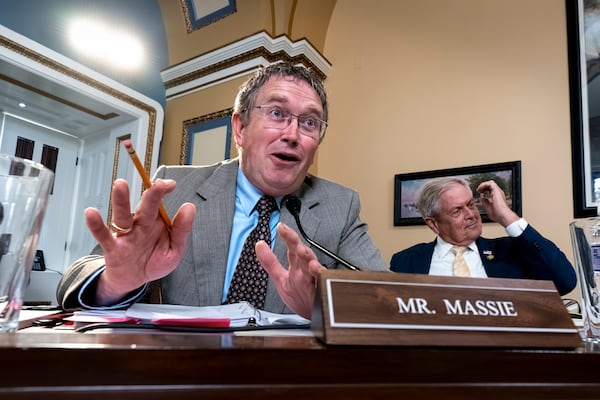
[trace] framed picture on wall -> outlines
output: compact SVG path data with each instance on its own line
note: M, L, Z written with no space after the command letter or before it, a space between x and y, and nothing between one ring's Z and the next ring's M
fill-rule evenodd
M418 196L423 185L434 178L451 176L461 178L468 182L475 196L477 187L482 181L494 180L504 192L508 203L512 210L520 216L522 212L521 205L521 161L516 161L483 165L401 174L394 175L394 226L421 225L425 224L417 207ZM489 218L482 207L478 206L483 222L490 222Z
M595 216L597 212L597 200L594 193L595 184L600 184L600 3L595 1L573 0L566 0L566 8L569 70L571 122L571 141L573 186L574 218Z
M206 165L232 158L231 149L232 134L231 123L232 108L199 117L184 122L184 128L182 134L182 144L180 154L180 164L185 165Z
M181 5L184 16L187 32L189 33L193 31L215 22L237 11L235 0L217 0L213 1L199 0L180 0Z

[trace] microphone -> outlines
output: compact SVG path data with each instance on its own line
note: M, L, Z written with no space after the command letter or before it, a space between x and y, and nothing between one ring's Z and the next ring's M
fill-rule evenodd
M347 261L338 256L314 241L306 234L300 222L299 215L301 207L301 203L300 199L296 196L292 195L287 195L284 200L287 208L294 218L300 233L305 240L320 251L333 259L347 268L354 271L360 271L359 268L351 264Z

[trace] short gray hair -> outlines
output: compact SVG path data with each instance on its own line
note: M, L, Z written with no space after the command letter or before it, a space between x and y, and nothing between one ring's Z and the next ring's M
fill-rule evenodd
M441 210L440 197L445 191L458 184L463 186L471 193L471 189L468 183L463 179L455 177L443 177L430 180L421 189L417 205L423 219L433 218L438 216Z

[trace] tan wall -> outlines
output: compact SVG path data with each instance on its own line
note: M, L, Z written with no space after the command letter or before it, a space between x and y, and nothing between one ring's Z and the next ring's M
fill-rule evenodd
M331 104L330 127L319 154L319 175L351 186L360 192L363 207L362 218L370 224L370 232L387 261L394 252L418 242L432 240L433 234L425 227L393 227L393 179L395 174L518 160L522 160L523 215L537 228L558 244L572 261L572 254L568 225L573 219L572 186L570 155L570 119L565 11L564 0L510 0L492 1L470 0L371 1L368 8L361 0L337 1L329 26L324 53L334 66L327 83ZM505 233L497 224L484 224L484 236L494 237Z

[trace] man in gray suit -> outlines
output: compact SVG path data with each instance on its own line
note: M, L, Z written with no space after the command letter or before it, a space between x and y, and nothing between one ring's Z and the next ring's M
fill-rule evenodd
M85 213L87 224L102 250L102 254L86 256L74 263L64 275L57 289L58 302L66 309L80 307L105 309L128 306L142 297L150 282L160 280L162 301L166 303L201 306L225 303L244 240L258 220L254 207L260 197L266 195L274 197L278 207L270 218L271 246L261 240L255 247L256 257L269 276L264 303L264 310L281 313L293 312L310 319L314 299L316 278L323 267L339 268L334 260L307 247L300 238L293 217L284 206L285 196L293 194L301 200L300 220L305 231L313 240L363 269L389 270L369 237L366 224L361 221L359 196L356 192L335 183L309 175L308 170L325 132L328 115L327 97L322 82L308 69L285 62L279 62L261 69L242 86L236 98L232 118L232 127L239 155L237 159L202 167L190 166L159 167L152 187L145 191L134 213L130 212L129 189L126 180L115 180L112 191L113 221L109 230L97 209L87 209ZM172 228L168 229L159 216L161 202L173 217Z

